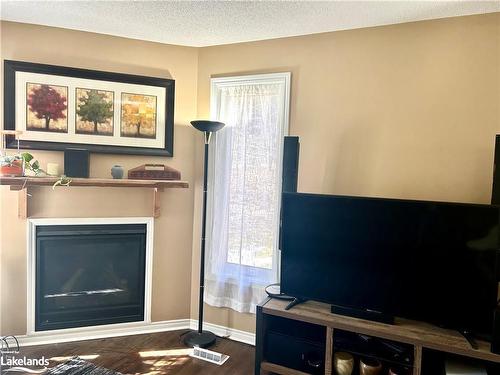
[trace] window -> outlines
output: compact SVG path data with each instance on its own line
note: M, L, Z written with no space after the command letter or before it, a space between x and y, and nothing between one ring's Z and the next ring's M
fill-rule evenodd
M207 241L207 253L206 302L216 306L230 307L243 312L254 311L256 305L264 296L263 287L278 280L278 236L281 190L283 139L288 131L290 73L260 75L212 79L212 117L227 124L222 130L216 133L210 149L209 187Z

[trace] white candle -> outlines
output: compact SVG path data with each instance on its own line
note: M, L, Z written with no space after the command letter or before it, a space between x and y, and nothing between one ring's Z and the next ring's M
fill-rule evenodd
M56 163L47 163L47 166L46 171L48 175L55 176L59 176L59 165Z

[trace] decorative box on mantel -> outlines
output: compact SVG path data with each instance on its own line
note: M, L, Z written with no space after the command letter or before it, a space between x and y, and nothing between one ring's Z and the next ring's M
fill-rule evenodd
M98 187L102 188L109 187L138 188L151 188L153 192L152 216L156 218L160 216L160 198L159 193L167 188L189 188L188 182L179 180L145 180L123 179L76 178L72 178L69 187L75 186L82 187ZM55 182L60 178L52 177L0 177L0 185L5 185L10 186L10 190L19 191L18 210L18 217L25 220L28 216L28 188L35 186L53 186Z
M171 167L166 166L162 164L145 164L138 167L133 168L128 171L128 179L143 179L150 180L148 179L167 180L180 180L181 176L180 172L175 169Z

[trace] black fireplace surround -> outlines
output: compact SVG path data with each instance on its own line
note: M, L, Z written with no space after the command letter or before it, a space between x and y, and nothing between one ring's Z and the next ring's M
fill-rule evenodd
M139 321L144 321L146 252L146 224L113 224L109 225L52 225L36 226L36 265L35 330L40 331Z

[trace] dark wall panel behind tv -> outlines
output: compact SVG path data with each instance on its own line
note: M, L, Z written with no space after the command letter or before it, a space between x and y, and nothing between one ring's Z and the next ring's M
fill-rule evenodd
M285 192L297 192L298 174L299 150L300 145L299 142L299 137L295 136L285 136L284 141L283 164L282 191Z
M496 205L500 204L500 135L496 135L495 145L494 162L493 180L492 193L491 203Z

